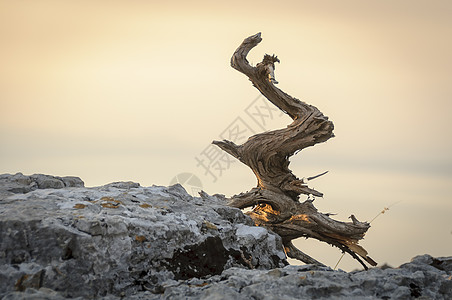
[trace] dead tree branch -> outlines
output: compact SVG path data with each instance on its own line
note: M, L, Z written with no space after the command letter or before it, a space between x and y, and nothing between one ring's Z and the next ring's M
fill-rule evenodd
M325 142L333 136L333 123L315 107L292 97L276 87L276 80L274 75L275 65L280 60L275 56L265 55L263 61L254 66L250 65L246 58L250 50L259 44L262 40L260 32L245 39L232 56L231 61L232 67L247 76L255 87L271 102L292 118L293 122L285 128L257 134L249 138L247 142L239 145L227 140L219 141L213 141L213 143L252 169L257 178L257 187L247 192L234 196L230 200L229 205L237 208L255 207L248 214L258 226L263 226L275 232L281 236L288 256L298 259L306 263L322 264L299 250L293 245L292 240L300 237L313 238L330 244L348 253L357 260L367 269L360 257L373 266L377 265L367 254L366 250L357 244L362 239L371 225L366 222L359 222L353 215L352 222L342 222L331 219L327 214L319 213L310 200L299 203L299 194L323 197L322 193L309 187L305 180L301 180L294 175L289 168L289 157L301 150L319 143ZM313 179L323 174L308 179Z

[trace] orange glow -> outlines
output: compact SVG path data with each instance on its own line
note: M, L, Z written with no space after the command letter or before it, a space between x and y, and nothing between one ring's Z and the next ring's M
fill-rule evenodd
M294 216L293 216L288 220L291 221L298 221L298 220L310 223L312 222L310 221L308 216L304 214L299 214Z

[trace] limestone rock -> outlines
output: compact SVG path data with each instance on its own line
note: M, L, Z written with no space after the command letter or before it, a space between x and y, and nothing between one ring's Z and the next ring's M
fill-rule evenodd
M285 299L289 300L302 299L445 299L452 299L452 273L450 269L452 257L444 258L433 258L428 255L414 257L411 263L405 264L398 268L391 268L385 269L373 268L368 271L358 271L347 273L343 271L335 271L327 267L321 267L312 265L294 266L287 266L270 270L254 270L239 268L231 268L224 271L221 275L217 275L204 279L194 279L171 285L166 287L163 295L156 295L149 293L134 296L129 299L179 299Z
M50 176L52 175L35 174L30 176L26 176L21 173L18 173L14 175L8 174L4 174L0 175L0 195L10 195L16 193L27 193L37 189L60 189L66 187L84 187L84 182L80 178L71 176L62 177Z
M158 294L164 291L166 282L219 275L226 269L233 267L263 269L281 267L287 264L280 237L262 228L253 227L253 222L238 209L227 207L221 197L207 195L203 198L193 198L179 185L168 187L142 187L136 182L117 182L96 188L85 188L82 181L72 177L59 177L43 175L25 176L19 173L15 175L0 175L0 298L15 299L22 296L39 298L66 297L96 298L104 296L129 296L146 291Z
M23 299L136 299L312 299L452 299L452 257L435 258L428 255L417 256L412 261L397 268L374 268L367 271L344 272L312 265L290 266L286 263L280 237L260 227L253 226L252 220L237 209L226 206L224 196L201 193L201 197L191 197L180 185L143 187L133 182L117 182L94 188L84 188L81 179L43 175L25 176L19 173L15 175L0 175L0 299L10 300Z

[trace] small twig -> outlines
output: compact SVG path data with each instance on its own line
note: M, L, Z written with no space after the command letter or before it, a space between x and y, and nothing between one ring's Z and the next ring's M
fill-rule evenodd
M307 178L308 181L315 179L328 173L330 171L326 171L322 173L317 175L313 176Z
M291 241L285 243L284 248L288 257L299 260L305 263L306 264L311 264L319 266L325 266L324 264L316 260L295 247Z
M369 224L373 222L376 218L383 214L387 211L393 206L401 202L402 200L399 201L394 203L387 207L383 207L385 208L373 218L369 223ZM334 268L335 271L337 267L341 261L345 254L345 252L344 252L336 264ZM354 218L353 214L351 217L353 216Z
M343 252L340 258L333 269L334 270L336 270L337 266L338 266L342 259L345 255L345 252Z
M385 208L373 218L369 223L371 223L378 217L383 214L387 211L393 206L401 202L402 200L399 201L394 203L387 207L383 207Z

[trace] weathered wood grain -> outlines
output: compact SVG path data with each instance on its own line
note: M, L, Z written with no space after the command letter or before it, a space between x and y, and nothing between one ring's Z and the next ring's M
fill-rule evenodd
M360 222L352 215L352 222L342 222L331 219L328 214L319 213L310 199L299 203L300 194L322 197L322 193L309 187L306 182L296 177L289 168L289 157L306 148L326 141L334 136L333 131L334 125L318 108L292 97L275 86L274 72L275 64L279 59L275 56L265 55L263 61L254 66L250 65L246 58L250 50L262 41L260 32L245 39L234 53L231 59L231 66L248 77L254 86L272 103L291 117L293 121L285 128L262 133L252 136L241 146L227 140L213 142L213 143L252 169L257 178L257 186L249 191L232 197L229 201L230 206L240 208L255 207L248 214L258 226L263 226L279 234L282 238L288 256L307 263L322 264L316 260L305 254L293 245L292 240L300 237L313 238L330 244L348 253L357 260L367 269L366 265L360 257L373 266L377 265L367 254L366 250L357 244L362 239L371 225L366 222Z

